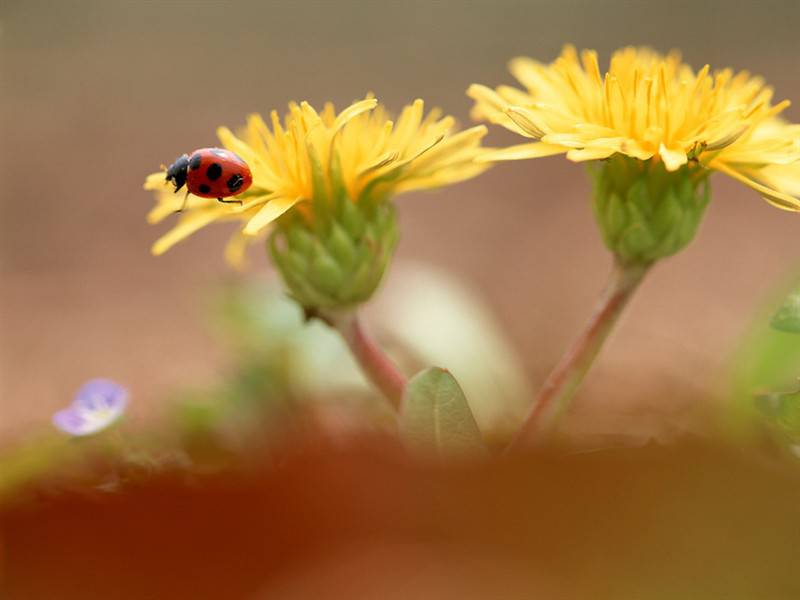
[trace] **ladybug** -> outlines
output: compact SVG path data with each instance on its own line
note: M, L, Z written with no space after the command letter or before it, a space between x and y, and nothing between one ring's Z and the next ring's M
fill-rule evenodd
M185 202L189 194L205 198L216 198L219 202L243 204L241 200L226 200L224 199L245 192L252 184L252 173L246 162L236 154L226 149L214 148L203 148L193 151L191 155L183 154L170 165L166 172L166 181L174 183L176 194L185 184L187 189L186 197L181 210L185 207Z

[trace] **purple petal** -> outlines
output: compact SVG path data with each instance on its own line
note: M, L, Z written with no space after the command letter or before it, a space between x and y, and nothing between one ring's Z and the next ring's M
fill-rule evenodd
M110 380L104 379L96 379L88 382L79 390L70 407L56 413L52 420L55 427L71 435L80 436L95 433L107 427L123 414L127 401L128 392L120 385Z
M64 432L73 435L85 435L88 424L88 421L74 410L68 408L58 411L53 415L52 420L55 427Z
M104 379L94 379L83 385L77 393L73 402L72 406L78 410L92 412L108 410L112 411L115 415L121 414L126 406L128 394L127 390L112 380Z

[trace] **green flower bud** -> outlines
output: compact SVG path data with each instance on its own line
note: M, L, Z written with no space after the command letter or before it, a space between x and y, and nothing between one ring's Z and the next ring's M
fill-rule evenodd
M342 197L333 201L315 199L312 210L307 214L299 210L292 210L279 221L268 242L272 257L292 296L307 310L333 310L349 308L364 302L372 296L379 284L396 247L399 235L394 207L390 202L365 199L357 202Z
M647 265L678 252L688 245L693 239L710 198L710 189L706 172L701 167L690 164L670 173L661 161L643 161L621 155L616 155L608 159L591 165L590 170L594 178L593 209L605 243L622 265Z

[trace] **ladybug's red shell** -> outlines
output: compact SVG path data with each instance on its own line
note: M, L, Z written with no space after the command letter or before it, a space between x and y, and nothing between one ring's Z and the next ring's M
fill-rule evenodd
M186 177L187 190L193 195L205 198L225 198L239 194L247 190L252 185L252 175L249 167L246 162L237 155L229 150L217 148L203 148L195 151L190 155Z

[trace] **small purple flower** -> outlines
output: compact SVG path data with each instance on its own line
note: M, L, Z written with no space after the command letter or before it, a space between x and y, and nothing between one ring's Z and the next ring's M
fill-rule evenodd
M94 379L83 385L76 395L70 407L59 411L55 413L52 420L55 427L66 433L75 436L83 436L93 434L102 430L118 419L124 412L127 403L128 393L126 389L113 381L105 379Z

